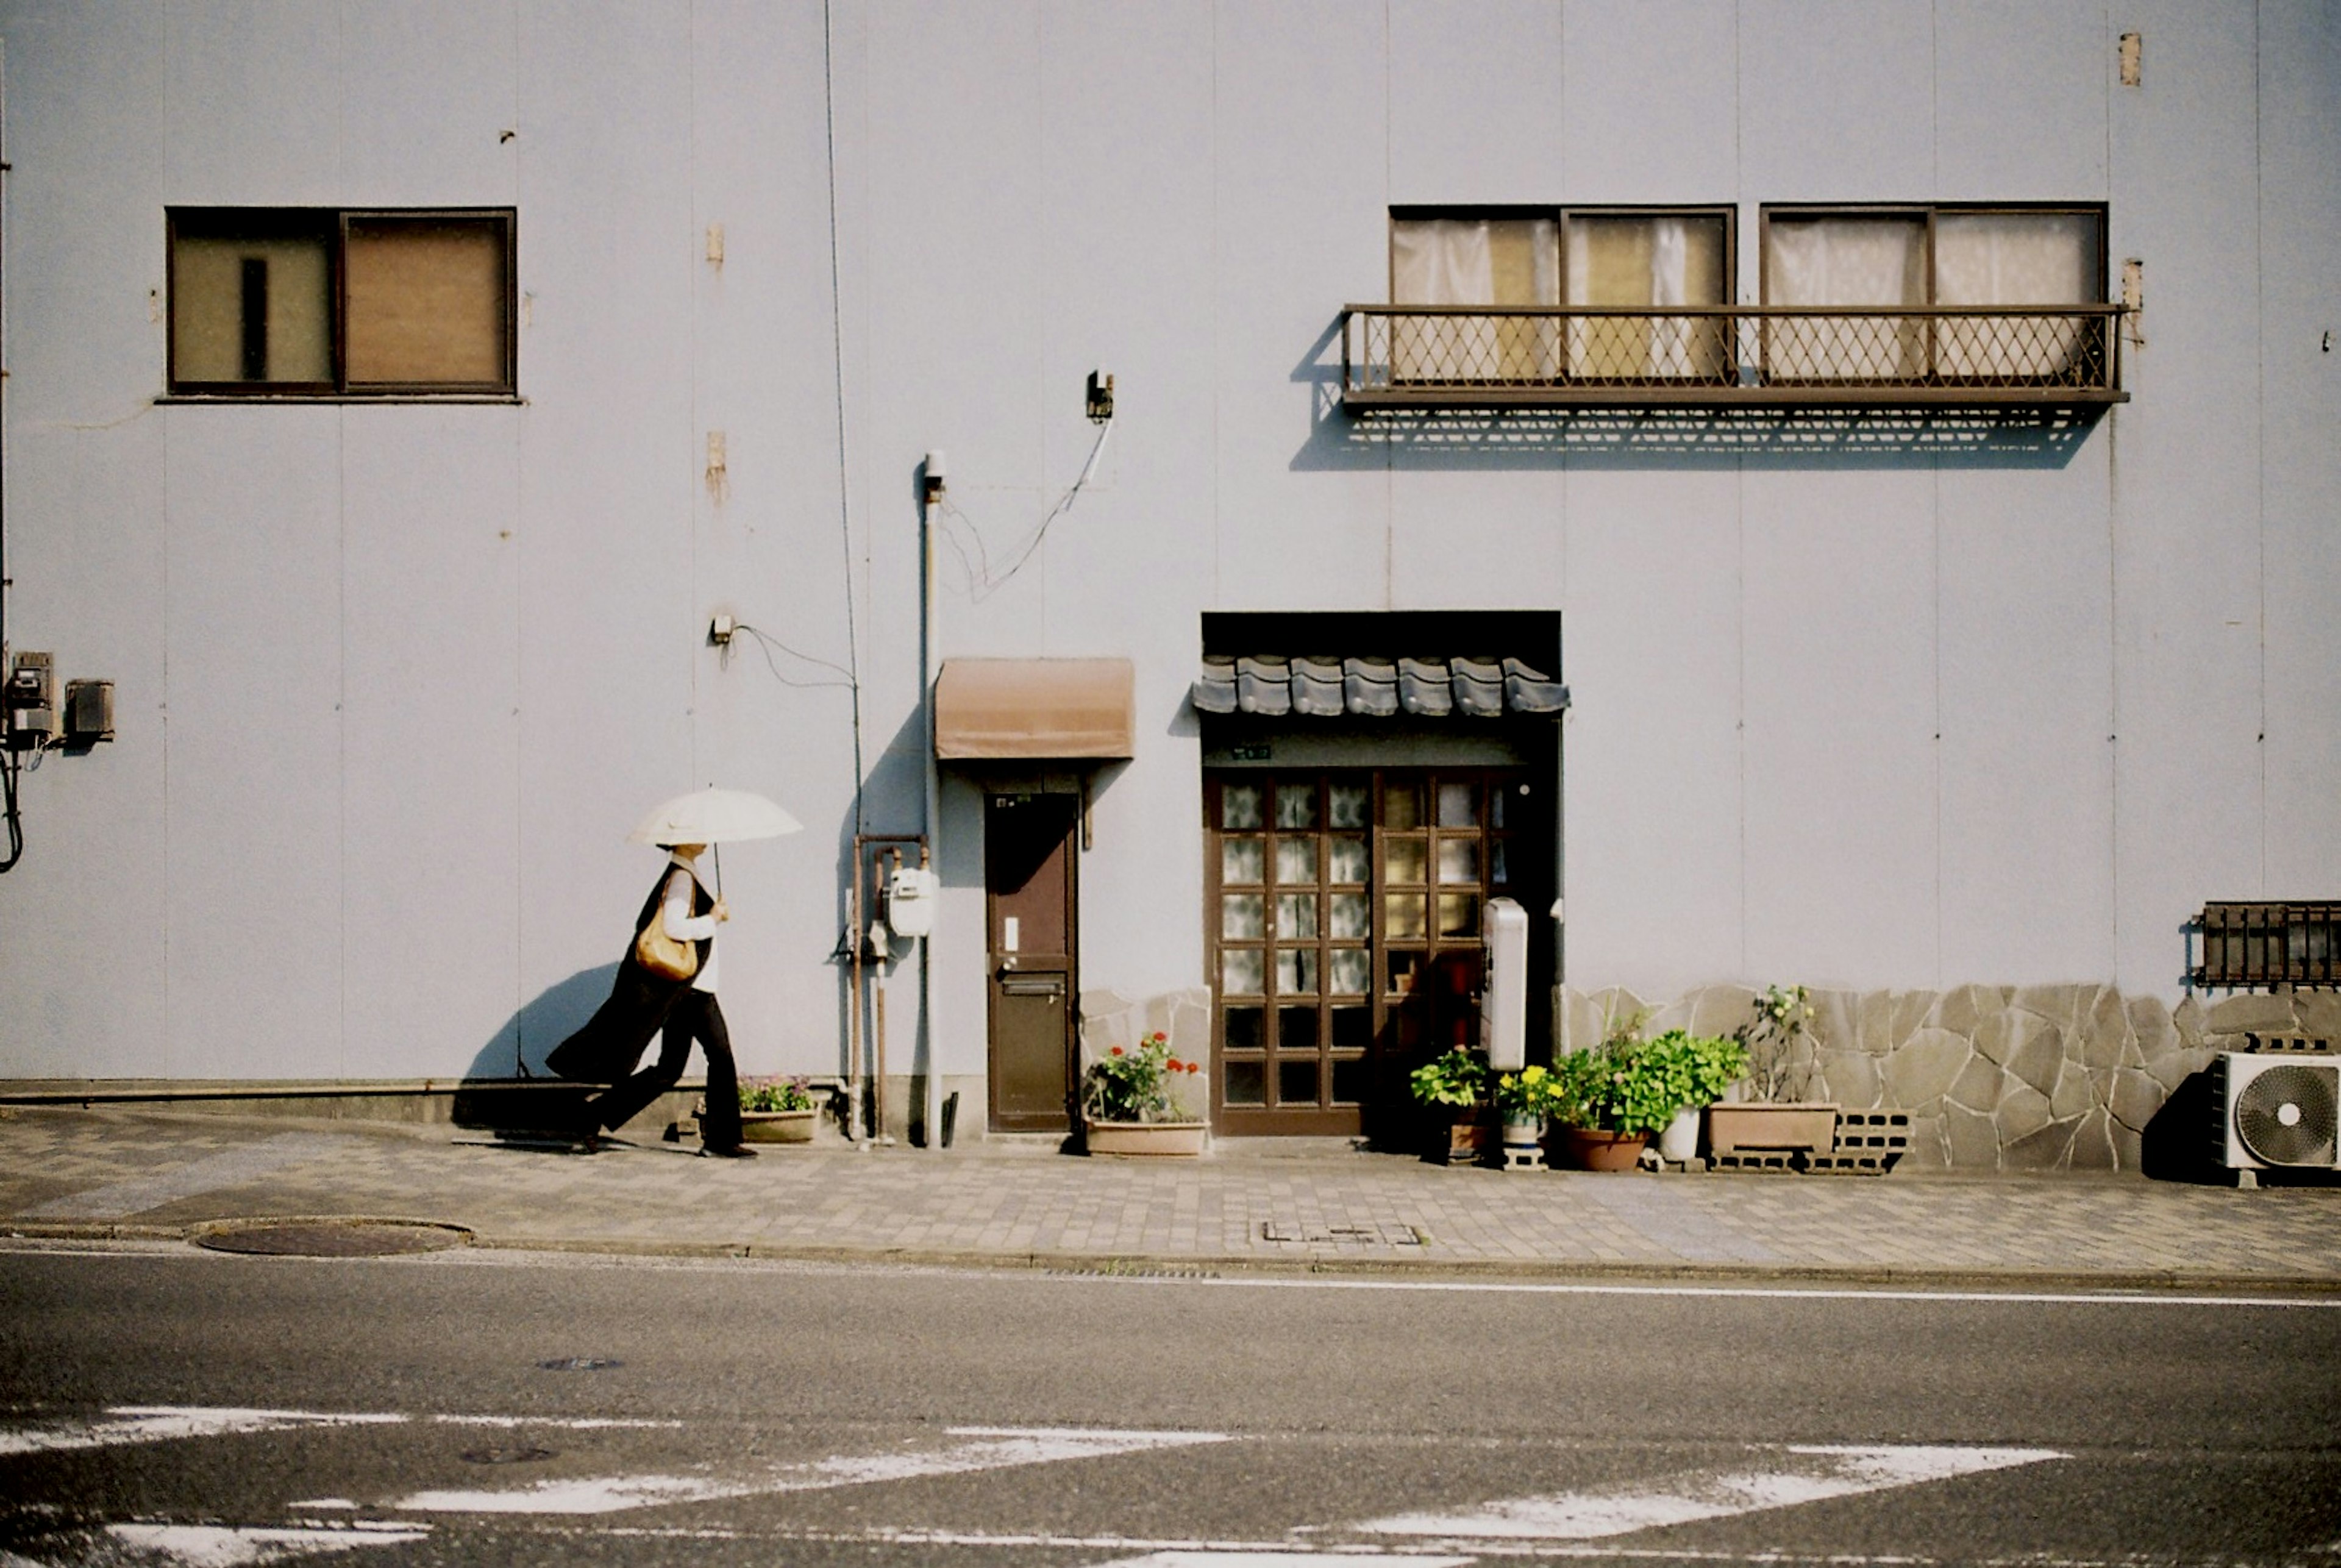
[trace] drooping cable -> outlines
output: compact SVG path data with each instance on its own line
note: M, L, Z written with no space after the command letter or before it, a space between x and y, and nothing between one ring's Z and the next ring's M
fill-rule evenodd
M848 683L851 694L854 787L854 824L857 836L865 831L865 775L854 592L847 419L843 356L842 281L839 234L833 45L832 0L822 0L824 92L830 263L832 278L833 384L837 411L841 529L848 646Z
M981 603L1017 574L1027 564L1041 545L1054 522L1071 509L1093 476L1103 454L1112 427L1111 420L1101 421L1098 435L1079 476L1045 515L1004 569L996 574L991 571L980 531L974 522L945 500L941 508L945 516L961 524L975 542L981 565L971 564L951 534L945 533L971 573L969 596L972 602Z

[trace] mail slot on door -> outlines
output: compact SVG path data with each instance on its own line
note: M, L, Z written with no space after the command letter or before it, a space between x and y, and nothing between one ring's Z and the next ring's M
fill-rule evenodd
M1016 996L1059 996L1065 992L1065 982L1062 976L1041 974L1008 974L1002 975L1001 983L1003 994Z

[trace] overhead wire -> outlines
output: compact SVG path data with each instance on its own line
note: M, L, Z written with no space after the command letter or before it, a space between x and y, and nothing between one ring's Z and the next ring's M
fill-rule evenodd
M971 602L981 603L1011 580L1031 560L1054 522L1071 509L1093 477L1105 448L1112 427L1111 418L1099 420L1099 433L1080 474L1019 548L1004 571L993 574L979 526L945 498L940 508L947 518L961 524L973 539L983 564L980 569L969 564L966 555L948 529L944 534L971 572L968 595Z

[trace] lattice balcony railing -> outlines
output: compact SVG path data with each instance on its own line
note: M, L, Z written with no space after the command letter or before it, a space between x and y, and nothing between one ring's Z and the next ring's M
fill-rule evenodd
M2201 958L2192 973L2195 984L2208 987L2253 988L2278 984L2326 988L2341 986L2341 902L2281 903L2207 903L2201 917Z
M1813 406L1870 404L1961 406L2105 404L2127 400L2119 386L2118 306L1901 308L1678 307L1618 308L1350 305L1342 322L1342 394L1350 407L1732 405Z

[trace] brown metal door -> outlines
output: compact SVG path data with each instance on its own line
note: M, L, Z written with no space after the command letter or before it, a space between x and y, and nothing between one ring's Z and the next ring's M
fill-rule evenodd
M986 796L985 872L987 899L990 1119L994 1131L1068 1132L1076 1076L1077 919L1074 832L1078 824L1078 796L1043 794L996 794Z

